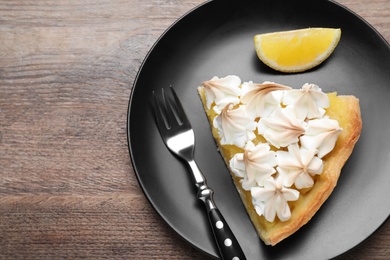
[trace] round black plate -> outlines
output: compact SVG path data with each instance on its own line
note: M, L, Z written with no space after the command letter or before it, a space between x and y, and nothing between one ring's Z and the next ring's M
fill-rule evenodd
M236 235L249 259L329 259L340 255L359 244L377 229L390 216L390 151L390 139L388 135L390 127L390 48L386 41L367 23L349 10L331 1L298 0L294 1L284 0L260 1L217 0L203 4L180 19L167 30L150 51L138 73L129 104L128 119L128 140L133 166L140 184L146 196L161 217L181 236L191 244L210 255L218 256L202 203L196 199L196 190L191 180L188 167L168 151L161 139L154 120L152 105L152 91L172 85L182 102L196 134L196 148L195 157L209 184L215 190L215 200ZM215 76L223 77L231 74L237 75L244 81L262 82L268 80L299 88L306 82L318 84L326 93L336 91L340 94L355 95L360 99L363 122L363 131L352 155L343 169L336 189L310 222L290 237L274 247L265 246L258 237L235 190L228 172L212 138L209 125L196 89L203 81ZM340 42L332 55L320 66L304 73L296 74L284 74L271 70L260 62L256 56L253 45L253 35L261 33L302 28L325 27L341 28L342 34Z

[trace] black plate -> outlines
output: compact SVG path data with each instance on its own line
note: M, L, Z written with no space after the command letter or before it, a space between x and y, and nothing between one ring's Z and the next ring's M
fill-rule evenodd
M239 1L217 1L203 4L184 16L165 32L148 54L136 78L129 105L128 131L129 145L133 166L140 184L146 196L161 217L181 236L191 244L210 255L217 256L217 251L202 204L197 199L187 166L169 152L161 139L155 124L151 101L152 91L164 87L173 86L182 102L196 133L196 160L215 192L215 199L226 219L230 224L249 259L329 259L340 255L359 244L377 229L390 216L390 151L390 139L388 135L390 127L390 48L387 42L368 24L354 13L334 2L305 0ZM215 76L225 76L231 74L237 75L244 81L252 80L258 82L269 80L299 88L306 82L316 83L326 92L356 95L360 100L363 122L363 131L352 155L343 169L336 189L310 222L289 238L274 247L266 246L260 241L247 215L210 133L209 125L196 90L201 82ZM273 71L261 63L256 56L253 45L253 36L259 33L304 28L308 27L338 27L342 29L342 37L336 49L329 59L315 69L299 74L284 74Z

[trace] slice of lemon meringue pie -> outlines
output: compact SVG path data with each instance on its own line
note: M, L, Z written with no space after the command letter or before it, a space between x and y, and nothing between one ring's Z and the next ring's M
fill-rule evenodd
M216 77L202 83L198 90L212 129L212 133L252 222L262 240L268 245L275 245L292 234L309 221L330 195L337 183L342 168L351 153L361 133L362 123L358 98L351 96L339 96L334 93L325 94L316 84L305 84L299 89L271 82L259 84L251 82L242 82L239 77L231 75L223 78Z

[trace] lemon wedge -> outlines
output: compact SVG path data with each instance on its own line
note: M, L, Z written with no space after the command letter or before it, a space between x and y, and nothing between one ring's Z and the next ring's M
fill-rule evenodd
M261 61L273 69L284 72L301 72L312 68L320 64L329 57L336 47L341 37L341 29L325 28L308 28L304 29L276 32L254 35L254 44L257 55Z

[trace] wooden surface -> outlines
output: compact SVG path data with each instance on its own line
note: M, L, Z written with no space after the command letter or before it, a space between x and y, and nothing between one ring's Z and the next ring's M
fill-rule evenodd
M169 25L204 0L82 0L74 1L56 0L34 1L0 0L0 259L74 259L78 258L95 259L101 258L116 259L207 259L205 255L189 246L165 224L149 205L138 184L131 165L127 146L126 131L127 106L134 79L141 63L151 46ZM378 30L390 42L390 0L340 0L340 2L362 16ZM341 259L390 259L390 224L388 220L373 236Z

